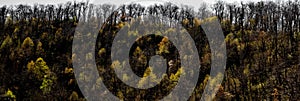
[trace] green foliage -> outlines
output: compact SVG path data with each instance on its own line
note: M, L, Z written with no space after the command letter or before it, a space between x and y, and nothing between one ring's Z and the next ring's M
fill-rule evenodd
M43 94L47 94L51 92L51 88L52 89L57 78L55 78L57 77L52 74L51 76L51 74L47 74L46 76L45 74L41 85L40 88L42 90Z
M10 89L8 89L5 95L13 99L14 99L14 101L16 100L16 97Z
M227 56L226 70L224 82L224 92L229 92L238 95L234 97L234 100L263 100L274 97L270 93L275 93L272 89L279 87L277 93L282 97L278 100L289 100L299 98L299 90L295 89L295 85L299 84L298 76L300 48L299 17L293 17L290 13L298 10L299 3L295 2L277 4L272 2L244 3L241 5L223 4L219 4L213 8L214 12L200 12L195 12L187 7L185 12L185 8L176 10L170 14L174 13L177 17L171 17L176 21L170 22L165 19L161 19L151 22L139 22L148 18L136 15L140 13L138 6L131 8L131 16L139 19L128 21L120 21L120 14L111 17L117 19L107 19L113 9L113 5L106 5L105 10L100 10L103 5L97 6L74 2L74 5L62 5L62 9L56 7L52 10L47 7L44 9L38 7L34 11L31 6L27 8L15 7L7 9L3 8L4 16L9 13L13 12L13 17L7 16L4 24L0 25L1 33L3 33L0 49L1 55L0 76L4 82L0 82L3 86L12 86L15 88L7 91L7 95L14 99L19 95L23 94L25 98L19 98L22 100L41 100L49 97L49 100L82 100L76 84L72 84L75 80L72 65L72 61L76 55L72 53L72 48L81 48L87 52L86 46L71 46L72 42L74 29L82 31L88 31L87 33L75 32L80 34L80 37L96 37L97 34L93 34L87 29L75 26L85 24L89 24L91 28L103 27L99 30L100 39L96 49L101 59L95 61L101 64L98 69L100 74L106 76L114 75L108 68L119 68L124 65L124 61L109 61L110 57L106 54L111 51L107 44L111 42L120 29L125 29L127 36L139 36L139 34L151 33L157 36L164 36L166 33L171 34L175 32L181 34L187 31L194 40L196 47L201 58L201 66L199 82L195 90L194 95L192 100L200 100L201 91L208 85L213 92L216 88L210 86L221 78L222 73L212 78L208 73L211 67L212 53L218 57L224 57L224 54L213 53L200 25L204 23L208 23L216 20L220 21L225 37ZM190 55L181 56L177 56L175 51L172 46L167 37L160 39L154 38L138 38L136 42L139 44L134 50L133 55L129 57L134 60L131 64L135 70L140 73L139 69L147 64L150 55L162 55L168 59L177 59L178 64L175 65L180 66L180 61L177 57L182 57L186 60L192 59ZM140 95L132 94L136 89L120 86L124 84L113 77L107 80L98 78L93 89L98 90L102 81L110 81L105 85L113 85L109 89L115 94L123 100L133 100L128 98L137 98L134 100L148 100L152 97L162 97L161 93L171 89L177 82L181 75L187 75L194 74L194 71L186 73L180 69L175 74L171 74L167 78L167 83L163 83L166 88L161 88L152 95L147 95L143 92L139 92ZM159 82L156 75L151 72L150 66L145 72L142 79L137 85L141 87L149 83L155 83ZM169 11L161 6L153 6L152 15L158 18L162 15L175 16L167 14L161 14L163 10ZM94 80L88 74L81 72L78 79L86 81ZM189 11L195 14L211 13L214 17L205 18L188 14ZM169 29L152 31L149 26L153 26L159 28L163 28L164 24L168 25ZM85 59L75 61L90 61L93 57L93 53L89 53L85 55ZM186 29L177 30L173 27L181 23ZM126 81L130 81L132 78L125 74L121 78ZM30 10L35 14L44 16L35 16L26 14ZM189 49L194 45L189 44L181 47ZM145 45L143 39L152 42L156 42ZM88 15L82 15L86 10L90 10ZM54 14L50 12L58 12L57 10L65 11L63 12ZM137 31L142 26L144 26L144 31ZM20 87L20 85L33 85L38 87L25 86ZM35 61L30 59L43 56ZM146 52L153 47L154 52ZM25 74L23 70L27 64L27 70ZM189 86L189 82L184 82L184 86ZM94 6L94 9L81 9ZM146 9L147 13L143 11L141 15L150 13ZM178 99L177 95L169 98ZM56 82L59 78L64 82ZM86 22L78 23L78 21L88 21ZM125 7L127 13L129 7ZM43 12L49 12L44 14L38 14ZM137 26L134 24L140 24L141 26ZM48 66L44 60L48 61ZM126 46L130 45L123 42ZM209 83L208 84L208 80L213 80ZM93 43L86 42L89 45ZM105 95L99 94L100 97ZM210 30L214 30L213 26ZM46 16L46 18L40 18Z
M41 77L45 77L43 76L50 73L49 67L45 64L47 63L43 60L43 57L42 59L41 57L37 59L35 63L35 71L36 69L35 73L39 75L44 75Z
M57 79L57 77L51 72L49 68L46 64L46 63L43 59L43 58L39 57L41 58L39 58L34 62L32 61L27 64L27 70L29 73L33 73L38 80L42 81L42 83L40 87L38 87L42 90L43 94L48 94L50 92L54 85Z

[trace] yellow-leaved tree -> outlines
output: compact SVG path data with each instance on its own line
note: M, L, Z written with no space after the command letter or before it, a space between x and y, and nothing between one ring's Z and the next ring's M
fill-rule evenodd
M27 64L27 70L28 72L33 74L37 80L42 81L42 83L40 87L41 91L42 89L43 94L46 94L50 92L53 87L55 82L56 82L57 78L55 74L50 71L49 67L47 66L45 61L41 57L39 58L34 62L32 61Z
M159 49L158 54L167 53L169 53L169 48L168 47L170 43L169 42L167 37L164 37L159 44L158 43Z
M12 101L16 101L16 97L10 89L9 88L5 94L5 96L6 96L10 98L11 98Z
M12 38L8 35L7 37L6 35L6 37L2 43L0 47L0 51L1 50L13 44Z
M152 72L151 71L153 70L152 67L148 67L148 69L147 67L144 73L143 78L139 81L140 82L136 85L141 88L142 87L146 85L146 84L150 84L150 86L154 86L154 84L156 84L160 82L156 75Z

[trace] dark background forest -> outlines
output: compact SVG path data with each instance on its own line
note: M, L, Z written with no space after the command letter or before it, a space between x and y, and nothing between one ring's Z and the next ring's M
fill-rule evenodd
M103 43L110 44L118 31L123 27L130 31L129 35L134 35L139 34L133 26L125 26L129 23L138 23L142 16L149 15L157 17L167 17L172 20L158 20L151 23L145 24L145 26L152 25L155 23L167 24L171 28L164 33L175 31L172 27L181 24L189 33L194 40L199 54L201 68L197 86L190 98L190 101L200 100L205 85L207 85L207 80L213 78L209 76L211 65L211 53L209 47L208 41L200 24L214 20L218 20L221 24L225 38L227 57L226 70L222 84L214 100L271 100L275 101L282 100L299 100L300 96L300 81L299 77L300 73L299 64L300 46L300 1L296 1L276 2L271 1L265 2L241 2L237 4L227 3L223 1L219 1L213 5L209 5L204 3L196 10L185 5L177 6L170 3L158 4L147 7L136 4L122 5L118 7L114 5L108 4L95 5L88 2L67 2L64 4L50 5L43 5L39 4L31 5L9 5L0 7L0 78L0 100L85 100L78 86L75 78L72 63L72 59L77 55L72 53L72 44L75 31L77 26L81 24L87 24L94 28L99 28L99 33L80 33L83 37L87 37L93 34L99 35L95 52L96 56L96 60L100 74L104 72L112 73L110 69L112 63L120 65L120 61L110 61L110 47ZM137 42L133 47L131 53L131 58L132 68L138 75L143 76L147 71L141 59L147 60L158 51L158 54L167 58L167 60L174 60L174 65L180 65L180 61L176 57L178 53L172 44L163 37L154 35L141 38ZM113 86L109 88L112 93L121 99L126 100L157 100L162 98L166 92L170 91L173 84L173 80L178 80L178 75L181 71L177 68L171 68L169 71L166 86L161 86L167 88L163 90L152 90L150 94L145 91L141 91L137 94L135 89L123 86L122 82L114 77L104 77L108 84L111 83ZM156 51L146 50L147 44L155 44L158 46L149 46ZM140 55L141 51L151 55ZM100 98L106 94L99 94ZM126 88L126 90L118 90L118 89ZM87 53L87 60L90 58ZM95 89L97 89L97 84L95 84ZM190 85L187 81L186 85Z

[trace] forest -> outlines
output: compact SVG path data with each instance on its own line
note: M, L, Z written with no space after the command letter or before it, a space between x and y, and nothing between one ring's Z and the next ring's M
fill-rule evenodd
M207 36L201 25L215 20L220 23L225 38L227 62L223 80L215 96L204 100L225 101L250 101L254 100L265 101L297 101L300 97L300 45L300 0L279 2L271 1L228 3L224 1L218 1L212 5L204 3L196 10L186 5L178 6L172 3L156 4L146 7L135 3L117 6L110 4L92 4L87 1L83 2L71 1L61 4L53 5L49 4L19 5L3 5L0 9L0 100L6 101L57 100L83 101L87 100L80 89L74 73L73 61L90 61L95 57L97 68L100 78L87 77L85 73L81 73L77 79L92 80L97 79L95 85L85 85L94 90L99 88L99 82L103 82L110 92L121 100L127 101L154 100L160 100L170 93L177 83L181 75L189 75L193 73L186 73L180 69L182 65L178 48L168 38L163 36L167 33L176 33L183 34L184 30L177 30L175 26L182 26L188 33L195 43L200 64L193 64L196 66L201 65L198 82L188 101L198 101L204 96L213 96L211 95L203 95L204 87L213 84L214 79L219 79L218 76L211 76L212 54ZM146 26L153 26L158 28L167 27L167 30L153 32L153 34L136 39L129 52L129 63L134 73L141 77L149 77L140 81L137 85L141 86L150 82L157 82L157 75L151 74L149 66L149 61L152 56L159 55L166 59L168 66L167 72L160 84L150 89L137 89L124 84L114 73L113 69L122 66L125 61L111 61L111 54L113 41L119 31L126 31L125 36L137 36L144 33L149 33L152 29ZM83 52L91 50L85 46L72 46L75 33L81 37L86 38L92 37L97 39L95 49L92 53L85 54L85 60L74 60L78 55L71 50L81 48ZM190 53L186 52L184 59L194 59ZM99 100L109 93L97 94ZM132 78L124 75L122 79L129 80ZM180 96L170 96L174 99L180 100ZM191 49L192 45L182 46L187 49ZM190 82L185 82L184 86L190 87ZM119 42L126 47L131 44ZM97 29L96 34L89 29ZM116 53L122 53L123 49L119 49ZM82 25L89 25L85 27L76 27ZM137 28L145 28L143 32ZM148 18L151 22L145 22ZM219 57L225 57L223 53ZM92 45L89 41L85 43ZM212 78L212 82L207 81Z

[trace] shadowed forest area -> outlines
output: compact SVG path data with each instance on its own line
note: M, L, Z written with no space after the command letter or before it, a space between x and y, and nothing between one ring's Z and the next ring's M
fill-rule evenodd
M117 6L109 4L105 4L95 5L88 2L66 2L65 4L49 5L9 5L0 7L0 91L0 100L10 101L21 100L61 100L82 101L86 100L83 95L78 86L74 74L73 65L72 61L91 61L93 57L90 53L86 54L86 60L71 60L78 55L71 52L73 48L81 48L84 50L90 50L84 46L78 46L72 47L75 32L84 38L91 37L97 37L96 49L94 50L97 67L100 76L94 85L86 86L95 90L99 88L99 82L103 81L111 93L121 99L128 101L137 100L159 100L169 94L176 84L181 75L187 75L192 74L181 71L181 65L178 51L171 41L167 37L163 37L164 33L184 32L173 27L182 25L193 39L197 48L200 60L200 64L193 64L196 66L201 65L200 73L197 85L189 99L191 101L197 101L201 99L201 96L207 96L208 100L224 101L257 100L276 101L299 100L300 96L300 81L299 77L300 73L300 9L300 1L275 2L271 1L265 2L241 2L237 4L227 3L223 1L219 1L212 5L202 3L200 8L197 10L184 5L177 6L171 3L157 4L146 7L139 4L133 4ZM167 73L162 83L152 89L146 90L136 89L125 84L115 76L112 69L122 66L123 61L111 61L111 46L114 38L121 29L127 31L126 36L136 36L142 33L148 33L149 29L146 28L144 32L137 31L136 23L143 23L142 26L154 26L159 27L166 25L169 29L161 32L157 31L152 35L142 37L136 40L135 44L131 47L129 55L131 68L140 77L150 77L140 81L137 85L142 86L148 82L157 82L156 76L150 73L149 63L150 58L155 55L160 55L166 59L168 65ZM218 20L222 27L225 38L227 57L226 70L224 74L221 73L215 77L210 76L211 60L212 55L208 41L201 25L213 20ZM218 86L218 91L215 98L211 98L212 95L202 95L205 86L213 84L214 79L219 79L219 75L225 75L222 84ZM79 79L92 80L93 77L88 77L83 73L79 73ZM98 33L89 32L89 28L97 29ZM185 55L184 59L194 59L189 55ZM124 75L123 78L130 80L131 77ZM109 93L98 94L100 98ZM180 99L179 96L170 96L174 99ZM77 27L86 24L88 28ZM183 46L187 49L191 48L191 45ZM74 30L77 30L89 33L79 33ZM186 82L185 86L190 86L190 82ZM156 19L152 19L146 15L150 15ZM153 22L145 22L148 18ZM212 82L206 82L212 78ZM125 46L130 44L123 43Z

